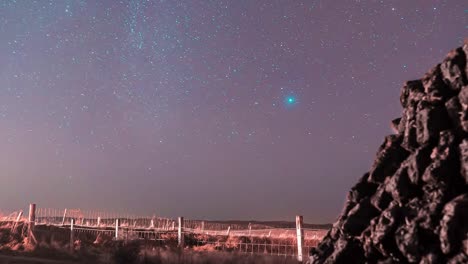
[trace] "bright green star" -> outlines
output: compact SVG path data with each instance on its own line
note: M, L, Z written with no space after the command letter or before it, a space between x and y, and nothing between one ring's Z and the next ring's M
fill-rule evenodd
M293 96L290 96L286 97L285 101L287 105L292 105L296 103L296 98Z

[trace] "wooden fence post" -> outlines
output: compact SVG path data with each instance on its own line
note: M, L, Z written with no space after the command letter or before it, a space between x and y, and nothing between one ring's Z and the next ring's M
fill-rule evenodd
M99 227L101 222L101 218L102 217L98 216L97 221L97 226Z
M73 219L71 219L70 232L70 251L73 252L74 250L74 228L75 220Z
M303 254L304 236L304 230L302 229L303 223L303 216L296 216L296 224L297 242L297 248L298 252L297 253L297 260L302 263L303 261Z
M63 216L62 225L61 223L62 227L65 223L67 213L67 209L65 208Z
M20 220L23 214L23 211L20 211L18 214L18 215L12 229L13 232L16 232L17 227Z
M29 207L29 215L28 219L29 223L30 226L35 224L36 207L36 204L30 204Z
M183 226L184 218L182 217L178 217L178 246L182 248L184 247L184 241Z
M227 233L226 235L229 236L230 234L230 232L231 226L228 226Z
M20 211L18 214L17 219L16 217L16 222L17 224L20 220L22 216L23 212L24 211Z
M115 224L115 238L117 241L119 234L119 219L116 219Z
M28 242L30 243L34 242L34 243L38 242L36 240L33 232L35 227L36 215L36 204L30 204L29 207L28 227Z

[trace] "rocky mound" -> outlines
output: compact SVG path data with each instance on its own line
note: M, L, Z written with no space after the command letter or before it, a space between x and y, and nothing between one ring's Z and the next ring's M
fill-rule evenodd
M422 79L405 82L400 99L403 109L402 117L391 121L396 134L387 136L378 151L373 166L348 193L347 200L341 214L319 246L311 251L311 263L468 263L468 80L468 69L467 64L468 42L464 46L450 52L442 63L434 67Z

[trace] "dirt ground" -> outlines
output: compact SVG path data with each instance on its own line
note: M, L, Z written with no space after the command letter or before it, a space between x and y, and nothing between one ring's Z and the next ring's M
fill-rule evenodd
M0 263L5 264L78 264L79 262L72 261L58 260L53 260L34 257L14 256L0 255Z

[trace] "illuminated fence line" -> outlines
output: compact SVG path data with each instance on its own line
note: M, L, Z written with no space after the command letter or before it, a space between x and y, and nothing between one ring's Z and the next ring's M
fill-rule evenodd
M131 227L139 229L143 229L150 228L160 230L176 230L178 225L176 219L156 217L146 217L96 211L87 211L72 209L62 209L36 208L36 224L57 225L70 225L71 219L75 219L75 226L98 227L115 227L115 220L120 219L119 227ZM272 228L267 226L253 225L250 228L246 225L219 223L209 221L184 219L183 224L183 228L188 232L199 234L212 235L217 236L226 234L229 228L229 236L253 236L266 237L287 238L296 237L296 228ZM305 235L305 239L320 240L323 236L323 230L315 229L303 228ZM13 221L15 216L13 213L10 217Z
M0 212L0 222L13 222L18 220L19 221L22 216L22 211L17 211L8 213Z
M119 219L119 226L122 227L147 228L154 228L164 230L174 230L176 225L176 220L172 219L157 217L145 217L126 214L122 214L94 211L90 211L75 209L61 209L37 208L36 213L36 224L53 225L70 225L73 218L76 226L99 227L115 227L115 220Z
M239 242L235 245L232 245L228 242L223 242L205 241L201 240L196 242L200 245L210 245L214 247L219 248L219 250L230 251L228 250L249 254L262 254L274 256L297 257L297 244L295 244L296 241L293 241L294 243L271 243L249 242ZM317 245L309 245L304 247L304 252L308 252Z
M177 219L163 218L154 216L150 217L137 216L128 214L122 214L74 209L64 209L38 208L30 206L29 218L35 228L35 232L45 233L53 231L47 226L54 226L67 231L64 236L70 236L70 241L84 237L98 240L104 236L116 240L123 240L128 241L135 240L156 241L162 244L171 244L181 247L187 246L204 248L211 250L232 251L249 254L263 254L295 257L299 260L325 236L325 230L303 228L303 221L301 216L296 216L296 228L274 228L259 224L231 224L209 221L185 219L181 217ZM25 221L21 211L8 214L0 214L0 222ZM73 248L74 242L70 242L70 247Z

